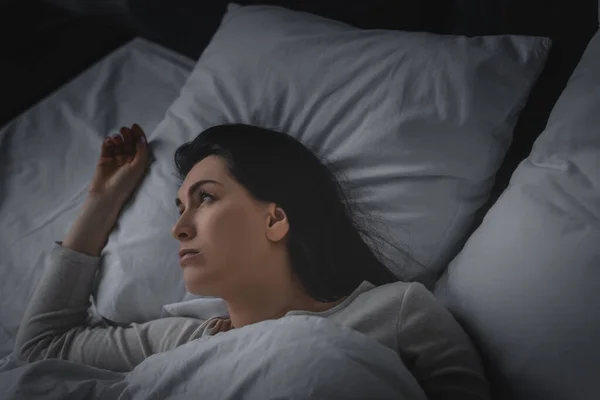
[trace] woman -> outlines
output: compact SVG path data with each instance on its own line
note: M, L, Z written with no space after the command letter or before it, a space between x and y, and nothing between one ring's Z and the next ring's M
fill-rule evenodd
M135 123L131 129L122 128L119 136L106 140L81 213L63 241L53 244L52 260L26 312L17 337L15 352L20 359L31 361L46 358L61 358L117 371L129 371L150 355L171 349L200 337L217 334L269 319L301 314L321 316L364 333L396 351L430 399L489 399L489 389L477 352L461 327L422 284L399 282L366 243L366 232L360 229L339 185L330 169L302 144L288 135L270 130L241 124L214 126L176 150L175 161L182 182L175 201L181 216L172 229L172 234L180 243L181 265L187 290L193 294L221 297L228 306L229 318L215 317L205 321L182 317L163 318L141 324L133 323L123 327L87 326L85 321L93 278L100 261L100 255L121 209L145 175L149 152L142 129Z

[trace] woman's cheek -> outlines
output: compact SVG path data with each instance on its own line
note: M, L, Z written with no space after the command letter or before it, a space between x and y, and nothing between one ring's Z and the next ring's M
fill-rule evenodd
M241 214L235 207L219 207L215 206L213 209L206 213L203 227L204 241L208 242L212 247L220 252L228 251L237 245L241 231L245 224Z
M234 207L229 207L220 211L218 217L215 218L216 224L215 229L217 229L219 237L223 243L223 248L227 248L230 253L229 256L235 258L237 262L246 262L254 258L254 253L257 249L257 241L261 236L260 227L256 213L253 209L249 209L239 206Z

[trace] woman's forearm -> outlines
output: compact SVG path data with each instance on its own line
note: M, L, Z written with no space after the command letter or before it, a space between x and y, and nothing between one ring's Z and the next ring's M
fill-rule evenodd
M77 218L69 230L62 243L62 246L90 256L100 256L102 250L106 244L109 236L113 228L117 221L122 206L122 202L111 198L88 196L85 201Z
M23 316L15 339L14 356L19 360L32 362L38 360L49 358L74 359L77 355L77 351L82 346L74 339L85 337L86 328L86 320L90 303L89 299L96 272L100 264L100 257L93 257L64 248L57 244L53 244L48 263L45 267Z

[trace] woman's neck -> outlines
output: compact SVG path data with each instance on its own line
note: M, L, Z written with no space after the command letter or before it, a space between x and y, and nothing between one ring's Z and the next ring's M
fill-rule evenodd
M346 297L334 302L321 302L316 300L309 296L302 290L295 288L289 292L278 294L271 291L264 291L253 296L241 296L242 298L225 300L227 304L231 321L234 328L240 328L244 326L263 321L273 319L278 319L284 316L291 311L298 311L321 312L331 309L343 301Z

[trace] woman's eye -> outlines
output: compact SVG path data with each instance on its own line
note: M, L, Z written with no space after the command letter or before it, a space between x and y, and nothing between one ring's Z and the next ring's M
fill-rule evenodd
M201 202L203 203L206 201L210 202L210 201L214 200L214 197L211 195L205 192L201 192L200 195Z
M200 192L199 196L200 198L200 202L201 204L207 201L209 202L214 201L215 198L211 195L206 192ZM179 215L180 216L185 212L180 210L178 213Z

